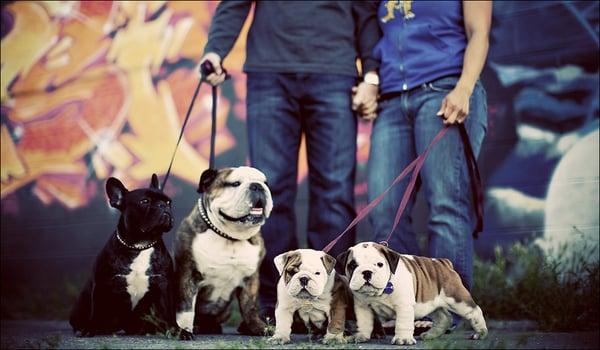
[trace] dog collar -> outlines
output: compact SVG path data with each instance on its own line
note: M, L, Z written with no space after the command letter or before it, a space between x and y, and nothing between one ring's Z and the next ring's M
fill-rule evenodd
M209 227L213 232L222 237L232 241L239 241L239 240L232 237L223 232L216 227L209 219L203 204L202 198L198 198L198 206L200 214L200 215L203 220Z
M146 245L142 246L131 245L125 242L121 237L118 230L119 229L115 230L118 241L123 245L128 248L136 250L145 250L150 248L154 246L158 241L158 240Z

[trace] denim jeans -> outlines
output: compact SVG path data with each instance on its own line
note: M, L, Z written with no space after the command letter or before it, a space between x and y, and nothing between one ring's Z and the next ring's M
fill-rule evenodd
M262 310L276 305L276 286L279 276L273 262L274 257L286 251L297 249L295 205L297 185L297 174L298 156L302 133L305 133L309 171L308 175L309 203L307 238L309 248L321 249L341 232L354 219L354 186L356 154L357 121L351 109L351 89L356 81L355 77L331 74L261 73L248 73L247 106L247 125L250 159L251 164L265 173L274 200L274 209L261 230L266 246L266 255L260 269L260 287L259 296ZM355 233L350 231L329 253L335 257L354 243Z
M461 138L457 127L453 127L430 151L419 176L420 184L424 189L429 210L428 225L429 244L427 256L437 258L449 258L461 277L464 285L470 290L472 283L473 240L472 235L476 222L476 218L472 199L469 175ZM457 76L444 77L380 102L378 116L373 125L368 168L368 196L370 201L386 189L398 174L427 147L434 137L443 128L443 119L436 115L444 98L454 87L458 80ZM384 199L369 215L374 232L374 241L384 240L391 230L396 212L409 180L410 175L393 188ZM479 153L487 126L487 111L486 92L478 81L470 99L469 115L464 122L476 157ZM415 234L412 227L411 212L415 198L414 192L388 245L400 253L420 255Z

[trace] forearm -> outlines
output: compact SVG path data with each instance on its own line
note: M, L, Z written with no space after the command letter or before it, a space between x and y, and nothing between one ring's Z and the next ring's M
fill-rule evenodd
M212 21L209 32L208 40L203 53L213 52L218 54L222 60L229 52L233 46L250 11L252 5L252 1L222 1L218 6Z
M489 47L488 33L483 31L478 31L473 33L469 40L465 51L462 72L459 80L457 84L465 88L470 92L472 92L477 81L484 67Z
M378 3L375 1L355 1L353 4L353 13L356 25L357 45L359 55L361 60L363 75L367 72L377 72L379 67L379 62L373 55L373 50L381 37L381 31L378 23L377 12Z
M458 85L464 88L471 93L484 67L489 47L489 35L491 26L492 14L492 1L463 1L463 12L467 42L463 62L463 69Z

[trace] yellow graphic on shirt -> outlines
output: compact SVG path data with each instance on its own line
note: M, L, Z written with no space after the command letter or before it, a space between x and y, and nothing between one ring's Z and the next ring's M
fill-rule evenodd
M412 0L388 0L385 5L387 13L381 20L384 24L391 20L395 18L394 11L397 10L401 10L404 15L404 19L410 19L416 16L414 14L412 11Z

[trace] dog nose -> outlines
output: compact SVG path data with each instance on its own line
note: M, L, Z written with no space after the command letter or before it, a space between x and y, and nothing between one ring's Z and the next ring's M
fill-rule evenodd
M303 287L307 285L309 280L307 277L302 277L300 278L299 279L300 283Z
M250 190L253 191L260 191L262 190L262 186L258 183L254 182L256 183L251 183L249 187Z
M369 281L372 277L372 271L369 271L367 270L362 272L363 276L363 278L367 281Z

